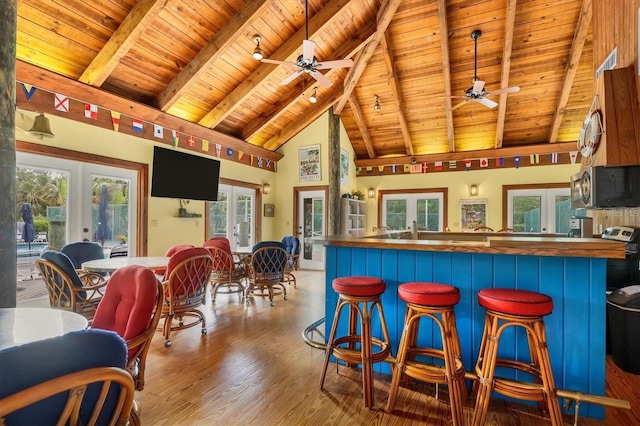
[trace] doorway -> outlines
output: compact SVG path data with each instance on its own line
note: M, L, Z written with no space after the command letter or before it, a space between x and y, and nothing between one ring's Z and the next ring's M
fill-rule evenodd
M321 187L304 187L294 188L294 203L296 223L294 225L295 233L300 240L301 244L301 250L299 260L300 269L324 270L324 246L312 243L311 238L326 235L327 223L327 187L323 186Z

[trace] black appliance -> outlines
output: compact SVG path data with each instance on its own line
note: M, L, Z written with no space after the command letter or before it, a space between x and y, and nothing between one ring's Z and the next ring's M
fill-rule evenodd
M572 176L570 181L571 191L571 208L599 208L632 207L640 206L640 165L633 165L629 166L594 166Z

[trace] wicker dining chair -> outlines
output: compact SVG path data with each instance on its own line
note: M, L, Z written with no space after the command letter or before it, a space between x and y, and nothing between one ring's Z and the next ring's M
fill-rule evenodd
M60 252L49 250L43 253L40 259L36 260L36 265L47 288L50 305L53 308L71 311L81 314L91 321L94 317L98 305L104 294L107 281L103 275L76 270L68 256Z
M287 259L287 254L284 246L281 242L275 241L264 241L254 245L251 257L248 263L248 284L245 296L245 300L249 303L248 295L254 295L257 290L263 295L266 288L271 305L272 306L276 305L273 300L275 286L282 292L285 301L287 298L286 286L283 284Z
M201 335L207 334L205 315L197 309L205 303L206 287L211 274L213 261L209 250L203 247L195 247L178 251L170 257L166 272L167 279L163 282L165 303L162 308L162 315L164 322L162 329L166 347L171 346L170 332L192 327L201 324ZM195 320L187 323L183 322L185 317L195 318ZM174 319L178 320L178 324L174 326Z
M205 242L205 246L209 251L213 260L212 272L210 278L212 303L215 303L218 292L226 294L241 293L241 300L244 300L245 292L246 288L244 284L246 277L246 269L243 262L238 263L234 262L233 254L230 249L228 241L220 240L210 240Z
M495 230L490 227L483 225L478 225L480 226L476 226L474 229L475 232L495 232L493 231Z
M127 369L134 379L136 390L140 391L144 389L144 377L147 355L161 315L164 298L162 285L152 270L138 265L129 265L116 270L112 275L103 297L98 306L92 325L92 329L101 329L114 331L124 339L128 349L127 360Z

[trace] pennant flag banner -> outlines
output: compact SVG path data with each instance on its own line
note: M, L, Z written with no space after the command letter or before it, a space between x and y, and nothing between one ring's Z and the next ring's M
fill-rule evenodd
M426 162L424 163L422 163L422 173L427 173L428 171L428 163Z
M178 146L179 140L179 132L172 130L172 134L173 146L176 147Z
M69 112L69 99L67 96L60 94L56 93L54 96L54 106L56 110L64 112Z
M406 173L410 173L411 165L407 164L404 164L403 167L403 171Z
M394 173L394 175L397 171L397 165L392 165L391 168L392 173Z
M420 164L414 164L410 165L410 173L422 173L422 165Z
M515 157L514 158L515 167L518 168L519 168L520 162L520 158L521 157L517 156Z
M238 151L238 159L240 160L244 157L244 153L242 151Z
M472 161L470 160L465 160L465 166L467 171L471 171L470 170L472 166Z
M85 117L91 119L97 119L98 108L97 105L92 104L88 103L85 103Z
M259 168L262 168L263 166L263 159L262 157L258 157L257 164Z
M438 161L434 163L434 167L436 171L441 171L442 169L442 161Z
M111 111L111 118L114 131L118 132L119 130L120 117L121 115L119 112Z
M221 145L217 143L215 145L215 151L217 156L220 157L221 153Z
M209 147L209 141L202 139L201 146L202 151L207 151L208 153ZM219 149L217 153L219 157L219 153L220 155Z
M227 148L227 157L233 157L233 149L231 148Z
M487 158L483 158L481 159L480 160L480 166L481 168L485 168L489 166L488 165L489 163Z
M187 141L187 145L190 147L195 147L195 140L193 136L189 135Z
M266 162L266 168L269 169L270 169L271 165L271 160L267 159Z
M163 127L159 125L155 124L154 125L154 137L162 139L163 137Z
M132 120L132 128L134 132L143 133L143 124L142 120L134 118Z
M555 164L559 162L559 154L557 153L551 153L550 156L550 160L552 164Z
M578 151L570 151L570 154L571 164L575 164L576 163Z
M29 84L21 83L21 86L23 90L28 101L30 102L31 99L37 88L36 87Z
M380 176L382 176L384 171L384 167L386 166L378 166L378 171Z
M502 157L495 159L495 163L496 167L503 167L504 165L504 158Z
M530 157L530 163L533 164L538 164L539 162L539 154L531 154Z
M449 169L455 169L457 168L457 164L456 161L449 161Z

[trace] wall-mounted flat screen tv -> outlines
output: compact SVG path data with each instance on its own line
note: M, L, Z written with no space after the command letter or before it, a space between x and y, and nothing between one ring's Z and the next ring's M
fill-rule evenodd
M151 196L190 200L217 201L220 167L220 161L156 146L154 150L151 191Z

